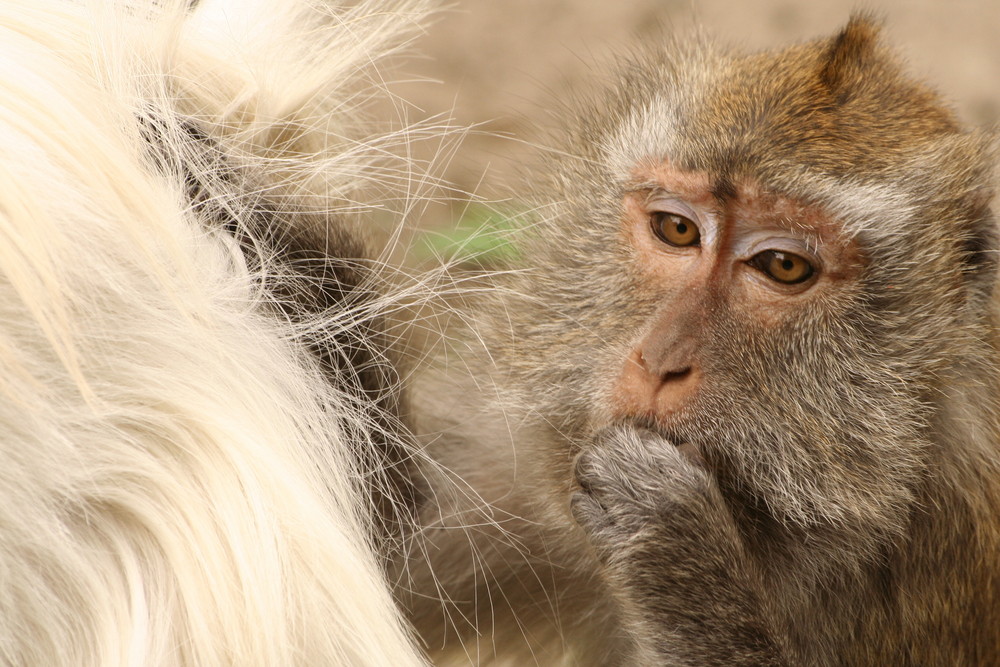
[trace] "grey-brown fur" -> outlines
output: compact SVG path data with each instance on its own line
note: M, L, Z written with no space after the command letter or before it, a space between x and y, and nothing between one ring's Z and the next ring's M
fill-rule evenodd
M936 94L902 74L869 20L857 17L836 37L763 54L735 54L701 43L656 50L623 66L618 84L578 112L579 128L540 189L545 215L526 243L531 271L509 278L500 297L480 309L475 333L489 346L489 363L476 342L416 387L415 425L444 469L426 472L430 489L400 588L400 597L434 655L478 663L607 665L616 664L1000 665L1000 446L996 289L997 267L988 140L962 127ZM631 168L647 159L711 173L721 186L741 178L825 210L861 248L864 266L857 281L775 330L731 316L721 301L709 313L703 348L707 381L694 408L665 431L656 424L612 419L608 406L609 379L659 300L630 269L630 250L616 234ZM694 458L674 447L693 445Z

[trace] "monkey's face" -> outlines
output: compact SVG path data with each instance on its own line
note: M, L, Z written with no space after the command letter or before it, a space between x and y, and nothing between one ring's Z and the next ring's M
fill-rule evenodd
M779 337L810 311L829 311L837 299L857 281L864 263L857 243L839 233L839 227L820 209L769 193L752 184L715 181L705 172L684 172L665 163L637 170L636 186L624 196L621 236L631 256L628 266L635 293L644 293L656 308L646 316L611 386L609 400L613 418L636 418L669 428L688 412L697 412L698 395L708 386L720 385L725 370L713 362L732 341L728 334L720 341L718 335L739 327L760 337Z
M832 526L863 539L900 531L915 487L928 469L926 428L942 388L967 351L982 343L983 312L994 287L996 235L983 186L988 161L979 139L963 130L934 95L902 74L868 27L844 37L791 48L781 53L734 57L707 47L656 55L647 62L633 63L570 146L581 158L560 166L549 190L557 194L557 213L541 224L533 258L540 270L521 287L527 305L514 314L516 341L511 363L531 408L575 441L614 421L635 420L674 441L695 444L726 491L762 507L784 525Z
M723 182L706 172L680 170L665 162L641 166L623 198L619 232L628 257L629 292L637 297L629 329L613 347L619 356L594 413L609 421L634 421L658 430L676 443L694 444L721 481L766 505L772 513L797 523L838 522L849 525L877 521L891 531L890 515L909 499L909 489L921 465L920 400L911 375L866 334L877 330L879 313L868 312L863 279L869 264L863 248L824 209L766 191L749 180Z

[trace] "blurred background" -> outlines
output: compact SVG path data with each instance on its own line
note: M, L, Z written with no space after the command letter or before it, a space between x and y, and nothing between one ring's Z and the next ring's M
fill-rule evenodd
M478 127L453 150L440 156L445 180L454 185L455 202L431 208L427 216L431 227L479 214L466 208L464 193L474 193L490 200L503 200L511 189L517 190L526 160L530 160L533 143L545 142L543 129L562 122L549 111L551 101L606 73L613 56L661 35L666 30L680 35L699 24L718 40L753 50L831 34L844 24L854 7L863 6L885 20L884 38L902 54L913 73L925 79L952 100L957 111L968 122L989 127L1000 123L1000 0L870 0L862 5L846 1L726 0L456 0L443 12L411 49L418 57L407 61L399 75L421 80L393 86L402 98L414 104L405 111L411 122L438 115L453 116L458 124Z

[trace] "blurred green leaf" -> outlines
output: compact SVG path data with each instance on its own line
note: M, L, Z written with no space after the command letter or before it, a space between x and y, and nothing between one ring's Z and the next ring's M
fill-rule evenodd
M516 213L501 210L483 205L470 205L456 226L451 230L427 232L421 235L414 247L413 254L418 261L426 261L432 258L439 258L464 264L471 264L492 268L508 268L516 265L520 257L511 239L519 227Z

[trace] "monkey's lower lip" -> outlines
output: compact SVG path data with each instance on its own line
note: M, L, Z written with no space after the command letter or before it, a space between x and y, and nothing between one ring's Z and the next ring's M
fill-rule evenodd
M685 444L695 447L693 443L694 439L690 433L689 433L678 424L664 424L662 419L653 417L645 417L641 418L628 419L622 421L631 422L636 426L659 434L660 436L676 445Z

